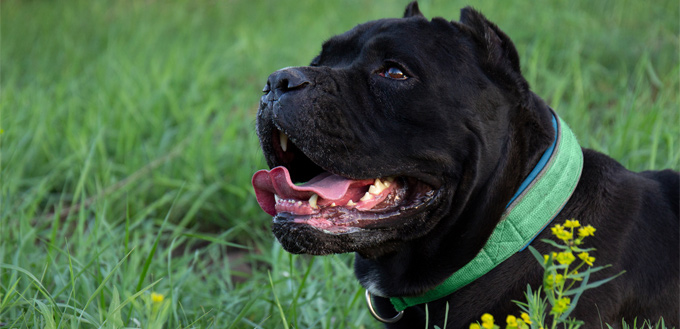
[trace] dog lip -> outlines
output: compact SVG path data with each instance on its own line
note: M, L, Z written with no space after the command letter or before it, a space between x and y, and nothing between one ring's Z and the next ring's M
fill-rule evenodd
M313 215L296 215L284 212L276 214L273 219L273 223L280 225L282 224L291 225L291 229L304 226L312 228L325 234L334 235L345 235L370 230L376 230L378 231L402 225L415 215L427 209L439 199L442 189L431 190L420 197L419 202L413 203L407 206L402 206L395 210L386 213L376 212L362 212L356 211L355 215L360 218L347 219L343 222L335 222L326 218ZM352 210L345 209L342 211L352 212Z

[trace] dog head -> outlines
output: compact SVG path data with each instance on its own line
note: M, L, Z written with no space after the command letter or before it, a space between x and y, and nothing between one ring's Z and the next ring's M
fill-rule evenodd
M479 250L495 225L491 218L497 219L530 165L520 161L532 156L527 145L537 139L540 145L549 143L552 132L538 127L530 137L519 133L519 122L530 125L538 120L517 119L536 115L527 110L534 100L520 71L518 55L512 42L502 31L473 9L462 9L460 23L438 18L426 20L415 2L407 7L403 18L377 20L362 24L325 42L320 53L309 66L285 68L272 73L267 80L257 117L257 131L266 160L272 171L259 171L252 179L263 210L274 216L273 231L285 249L294 253L322 254L356 252L368 258L376 258L399 249L414 241L452 239L466 245L472 255Z

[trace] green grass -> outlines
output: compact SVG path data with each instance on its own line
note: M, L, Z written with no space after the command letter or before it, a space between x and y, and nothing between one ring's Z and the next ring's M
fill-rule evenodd
M351 254L316 258L289 255L276 244L269 230L269 217L259 210L249 183L254 170L265 167L254 131L254 117L261 89L269 73L281 67L307 64L319 50L322 41L368 19L401 16L406 2L384 1L257 2L253 1L6 1L0 1L0 276L0 321L10 327L43 328L153 327L272 328L284 326L306 328L371 328L379 326L368 314L352 272ZM680 168L680 135L677 1L637 2L625 1L563 1L540 3L481 3L476 6L513 38L521 55L523 71L536 93L544 97L570 125L583 145L605 152L633 170ZM420 1L425 15L456 19L463 2ZM151 302L151 291L165 295L163 303Z

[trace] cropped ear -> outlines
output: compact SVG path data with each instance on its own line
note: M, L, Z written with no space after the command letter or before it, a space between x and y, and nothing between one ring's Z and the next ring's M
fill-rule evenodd
M423 17L425 16L420 12L417 1L413 1L407 5L404 14L404 18L412 17L416 16Z
M468 26L472 31L477 40L483 47L486 50L488 63L496 67L509 65L511 69L517 73L521 74L519 58L516 48L510 38L493 23L488 20L479 12L470 7L466 7L461 10L460 23Z

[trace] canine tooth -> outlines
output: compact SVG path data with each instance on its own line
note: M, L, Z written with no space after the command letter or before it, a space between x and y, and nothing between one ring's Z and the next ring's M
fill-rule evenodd
M280 145L283 151L286 152L287 150L288 139L289 139L287 135L282 132L279 133L280 141Z
M276 204L277 203L280 201L280 197L276 194L274 194Z
M309 202L310 206L314 209L315 209L319 208L317 206L318 195L316 194L314 194L310 197Z
M374 184L370 186L369 187L369 193L376 195L380 194L387 186L379 179L375 179Z
M364 196L359 200L362 201L366 201L372 198L372 195L368 192L366 192Z
M357 204L355 203L351 200L349 200L346 205L349 206L354 206Z
M330 206L332 207L336 207L336 203L334 202L332 202Z

